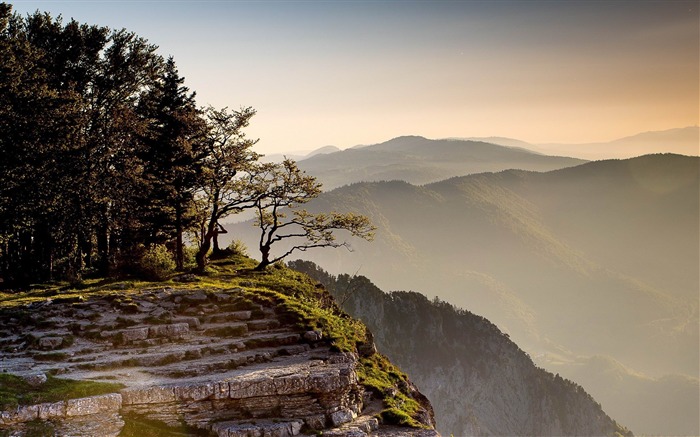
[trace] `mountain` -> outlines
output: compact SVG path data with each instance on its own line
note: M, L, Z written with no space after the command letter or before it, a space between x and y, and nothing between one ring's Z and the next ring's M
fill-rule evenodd
M76 288L48 285L20 292L0 293L0 436L144 437L207 436L272 436L321 435L365 437L369 434L437 437L431 405L404 373L378 352L366 327L340 310L329 293L303 274L280 266L263 273L253 271L256 262L238 255L212 263L207 276L179 275L161 283L90 281Z
M539 357L537 361L551 370L579 383L598 400L605 405L616 405L615 418L623 423L633 422L648 435L698 435L698 411L700 411L700 380L696 377L673 374L655 378L636 372L610 357L602 356L591 356L571 361L567 360L552 360L553 357Z
M520 148L506 147L479 141L459 140L432 140L417 136L406 136L393 139L383 143L344 150L333 153L312 156L299 162L299 167L320 180L326 190L357 182L365 181L402 180L416 184L423 184L437 181L450 177L490 171L498 171L513 168L542 171L574 166L583 163L583 160L571 158L547 156Z
M697 125L689 127L647 132L607 142L579 144L541 144L528 148L549 154L563 154L585 159L595 159L628 158L641 155L655 153L672 153L693 156L700 156L700 129Z
M492 435L496 436L549 435L625 435L629 432L602 411L600 405L578 385L536 367L529 356L488 320L441 301L430 301L423 295L413 292L384 293L363 276L331 276L310 262L296 261L291 266L314 277L330 290L346 311L367 323L373 333L377 345L395 362L413 376L415 382L433 402L439 431L444 435Z
M261 161L266 162L280 162L287 158L292 159L298 161L309 158L314 156L333 153L341 150L337 147L328 145L314 150L310 152L304 151L299 151L286 154L276 154L264 155L261 159Z
M559 356L568 361L603 354L656 380L675 374L697 377L699 368L698 291L700 287L699 158L667 154L645 156L632 159L600 161L543 173L513 170L458 177L419 187L400 181L358 183L327 192L310 204L310 209L351 211L368 215L378 228L374 243L352 242L354 251L308 252L303 256L332 273L357 272L371 278L383 289L421 290L489 319L532 356ZM647 411L658 406L650 400L645 410L640 409L625 424L639 433L646 433ZM619 403L625 392L599 400L613 417L627 408ZM255 248L255 235L249 225L233 228L230 233ZM697 412L664 433L677 434L686 430L686 423L698 423Z

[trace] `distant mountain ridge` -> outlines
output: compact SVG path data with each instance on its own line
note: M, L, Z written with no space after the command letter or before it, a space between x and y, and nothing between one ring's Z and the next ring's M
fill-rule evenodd
M549 156L519 148L507 147L479 141L461 140L433 140L418 136L403 136L378 144L348 149L332 153L312 156L299 162L299 166L308 173L318 178L324 185L325 190L357 182L396 180L402 180L415 184L422 184L439 181L449 177L515 168L527 170L544 171L577 165L586 161L580 159Z
M577 364L583 356L606 355L665 384L664 374L699 375L698 290L700 286L699 222L700 202L700 158L661 153L624 160L599 161L543 173L514 170L457 177L421 186L399 181L358 183L327 192L308 206L320 210L344 209L368 215L378 227L375 243L354 243L354 252L338 251L304 256L332 273L356 272L372 277L381 288L422 290L488 318L540 362ZM650 433L643 427L653 415L666 434L700 433L697 413L666 420L654 398L625 424L640 433ZM617 417L616 402L626 394L606 397L594 393L612 415ZM256 247L248 225L231 232Z
M611 141L603 142L575 144L562 144L554 143L533 145L530 149L549 154L564 154L568 156L573 156L585 159L596 159L629 158L646 154L661 153L672 153L690 156L700 156L700 129L697 125L688 127L670 129L662 131L655 131L645 132Z

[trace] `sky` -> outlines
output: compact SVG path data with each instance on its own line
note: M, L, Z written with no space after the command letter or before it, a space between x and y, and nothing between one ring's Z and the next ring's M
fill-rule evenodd
M698 1L361 1L13 1L14 10L24 14L38 10L92 24L131 30L159 47L159 54L173 56L188 87L197 92L198 104L236 109L251 106L258 111L247 131L249 137L260 139L256 149L262 153L290 153L332 145L342 148L379 143L401 135L420 135L430 138L503 136L535 143L581 143L607 141L643 132L698 125L700 100L700 22Z

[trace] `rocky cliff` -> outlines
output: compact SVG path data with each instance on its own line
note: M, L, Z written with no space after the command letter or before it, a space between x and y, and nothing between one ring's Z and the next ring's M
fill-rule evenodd
M77 288L49 288L0 295L0 366L5 378L0 379L0 436L50 435L95 436L193 435L234 436L290 436L306 434L337 436L390 435L435 435L431 406L400 371L375 350L365 326L339 311L329 294L303 275L283 267L264 273L251 272L252 260L239 258L218 263L209 277L197 278L190 276L175 278L194 282L140 283L104 283ZM61 380L62 391L47 387Z
M433 401L439 430L444 435L469 435L516 436L521 435L555 436L572 435L601 436L632 435L629 431L610 418L596 401L578 385L535 366L529 356L488 320L440 301L430 301L423 295L413 292L384 293L365 278L342 275L337 278L327 274L308 261L295 261L293 267L308 273L326 285L350 314L366 322L375 336L376 344L395 362L410 373L417 385Z

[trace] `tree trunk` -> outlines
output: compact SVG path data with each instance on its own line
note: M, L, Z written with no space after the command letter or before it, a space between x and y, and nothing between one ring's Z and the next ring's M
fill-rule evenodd
M212 246L213 253L218 254L221 250L219 246L218 240L218 236L219 232L217 231L215 231L212 237L213 247Z
M109 227L105 220L102 225L101 225L97 235L98 264L98 269L101 276L108 276L110 273L110 257L109 234Z
M176 216L176 249L175 253L176 263L176 271L184 271L184 259L183 236L182 213L182 207L180 203L178 203L175 208Z
M200 247L196 255L197 270L200 274L205 272L207 254L210 248L210 238L205 237L205 238Z
M269 257L270 247L269 245L265 245L260 247L261 256L262 258L260 263L256 266L254 270L259 271L264 271L267 266L270 265Z
M200 247L196 255L197 269L199 273L204 273L205 267L206 267L207 255L211 247L211 243L216 231L216 221L212 218L209 223L207 227L207 233L203 236Z

